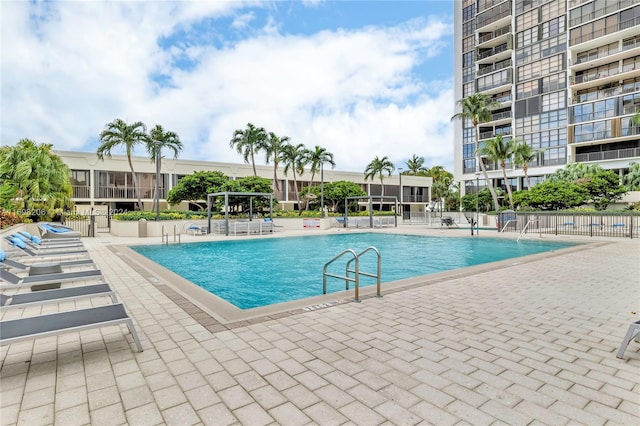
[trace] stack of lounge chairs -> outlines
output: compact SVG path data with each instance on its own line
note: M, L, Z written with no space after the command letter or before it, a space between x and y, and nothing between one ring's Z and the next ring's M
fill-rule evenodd
M0 249L0 345L6 345L17 342L89 329L121 324L126 324L139 352L143 350L132 320L99 269L98 270L78 236L60 237L49 239L44 234L41 238L23 231L5 237L12 250L10 254ZM40 306L46 304L57 304L84 299L99 299L107 303L94 307L71 310L63 310L69 304L59 305L59 312L42 315L31 315L35 312L41 312ZM7 310L24 310L20 315L7 315ZM47 288L47 286L55 288L33 291L36 287Z

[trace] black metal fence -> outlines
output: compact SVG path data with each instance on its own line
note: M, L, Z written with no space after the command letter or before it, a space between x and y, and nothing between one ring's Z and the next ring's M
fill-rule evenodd
M109 211L102 213L98 211L98 212L89 215L63 214L61 220L62 224L80 232L83 237L95 237L97 233L106 233L110 232L111 223L113 212Z
M528 234L533 233L561 235L571 235L635 238L640 237L640 214L633 212L623 213L619 212L579 213L567 213L545 212L525 213L506 211L499 214L497 221L498 232L515 232Z

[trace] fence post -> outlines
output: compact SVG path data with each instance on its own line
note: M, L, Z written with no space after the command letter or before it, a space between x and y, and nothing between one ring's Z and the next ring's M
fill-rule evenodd
M93 214L89 216L89 221L88 236L91 237L95 237L95 214L94 216Z

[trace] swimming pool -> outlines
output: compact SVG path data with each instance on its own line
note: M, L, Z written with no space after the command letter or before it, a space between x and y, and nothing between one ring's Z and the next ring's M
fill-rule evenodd
M531 240L517 242L505 239L440 237L374 233L348 233L331 235L237 240L169 245L153 245L131 246L133 250L243 310L310 297L322 294L323 272L324 264L345 249L352 248L358 253L370 246L375 246L380 251L382 259L381 279L383 283L392 281L569 247L572 243ZM373 252L369 252L360 259L360 271L375 272L377 258ZM344 291L345 280L327 278L327 292ZM345 272L345 264L350 257L345 256L343 262L337 260L328 271L342 276ZM361 276L360 286L374 285L375 279Z

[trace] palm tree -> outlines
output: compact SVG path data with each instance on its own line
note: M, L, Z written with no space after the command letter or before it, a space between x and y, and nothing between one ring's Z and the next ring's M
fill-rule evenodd
M631 162L629 165L629 171L624 177L624 183L627 188L631 191L635 191L640 190L640 163Z
M165 148L173 151L173 159L177 158L178 154L182 150L183 146L177 134L171 131L165 131L161 125L156 125L150 132L148 137L146 140L146 148L151 157L151 161L156 163L156 180L155 187L154 208L156 212L156 221L159 221L159 200L160 196L159 191L159 184L161 167L162 151Z
M230 142L230 147L235 148L240 155L241 153L246 164L251 163L253 168L254 176L258 176L255 165L255 154L264 149L266 144L267 136L265 129L261 127L255 127L252 123L248 123L246 130L236 129Z
M365 181L371 177L372 182L376 176L380 176L379 177L381 184L381 197L385 196L384 195L384 186L383 181L385 172L389 177L396 168L386 155L381 159L377 156L366 166L365 173ZM380 210L382 210L382 197L380 203Z
M424 164L425 161L423 157L419 157L414 153L413 156L408 160L405 163L408 169L406 174L417 175L420 173L425 171Z
M310 170L312 174L310 183L310 187L316 174L319 170L321 174L321 209L324 213L324 185L323 170L324 164L330 164L332 169L335 167L334 154L317 145L316 145L314 150L308 150L308 159L310 166ZM308 211L308 202L306 208Z
M273 159L274 166L273 179L273 183L276 193L280 191L279 184L277 177L277 172L279 165L281 155L284 144L289 142L290 138L288 136L278 137L274 132L269 132L269 133L263 148L266 153L266 163L268 164L271 159Z
M476 93L462 99L457 102L462 111L452 116L452 121L458 119L464 120L468 119L472 121L475 131L476 162L482 172L493 200L495 210L499 210L499 204L496 192L492 185L489 184L489 177L483 162L480 157L479 136L479 124L491 120L491 111L501 104L493 100L487 95Z
M431 177L434 182L440 182L444 184L448 188L453 180L453 174L445 170L443 166L436 165L438 166L434 166L426 171L426 176Z
M71 197L72 193L69 169L59 156L53 153L51 144L38 144L28 139L22 139L14 146L4 146L0 148L0 207L9 207L14 205L26 211L34 209L48 212L38 216L49 216L50 209L72 205Z
M531 185L530 178L528 174L528 164L538 157L542 152L542 150L535 150L528 144L524 141L516 142L513 148L513 160L515 165L522 167L525 177L527 181L527 185L528 189L531 189Z
M293 174L295 195L299 207L300 205L299 192L297 184L297 174L302 175L304 172L304 167L307 163L308 159L307 151L303 144L294 145L290 144L284 144L282 148L280 159L284 166L284 173L286 176L291 169Z
M503 176L507 190L511 209L513 209L513 197L510 183L509 183L506 172L506 160L512 156L514 152L514 142L510 139L506 141L503 139L502 135L497 135L496 137L487 141L481 150L481 154L487 156L492 162L499 163L501 169L503 173Z
M145 124L139 121L129 125L121 119L117 119L105 125L105 129L101 132L100 137L101 144L98 148L96 153L99 159L104 160L104 155L111 159L111 150L118 146L123 145L125 148L128 161L131 171L133 185L137 200L139 210L143 210L143 206L139 192L139 183L133 165L131 157L135 145L145 142L147 138Z

